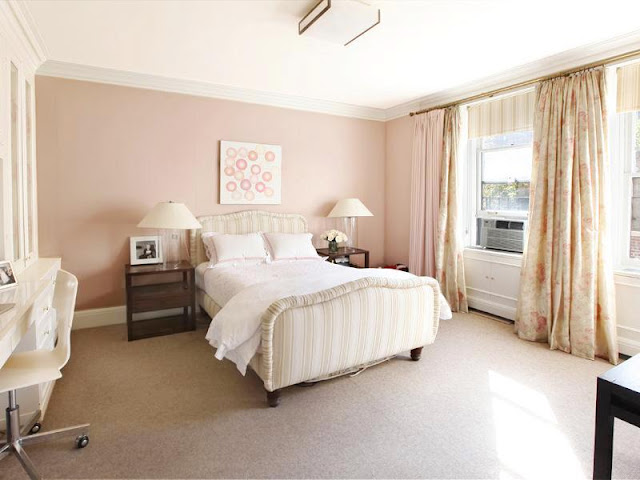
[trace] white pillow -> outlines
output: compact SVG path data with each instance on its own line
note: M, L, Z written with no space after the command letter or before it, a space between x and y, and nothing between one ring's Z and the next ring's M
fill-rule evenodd
M217 263L217 257L216 253L215 246L212 239L213 236L220 235L218 232L207 232L200 235L205 249L205 253L210 262L211 267Z
M288 260L292 259L296 260L305 259L321 259L316 250L313 246L311 241L312 237L312 233L263 233L272 260L276 261L281 260Z
M216 264L231 262L253 260L263 262L267 260L267 254L262 236L258 233L251 233L249 234L218 234L209 237L215 248L216 260Z

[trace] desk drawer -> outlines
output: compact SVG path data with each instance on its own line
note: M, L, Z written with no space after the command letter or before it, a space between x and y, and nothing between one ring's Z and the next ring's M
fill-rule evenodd
M40 320L36 326L36 343L38 349L52 349L55 345L55 340L57 335L56 312L54 308L50 308L46 314Z

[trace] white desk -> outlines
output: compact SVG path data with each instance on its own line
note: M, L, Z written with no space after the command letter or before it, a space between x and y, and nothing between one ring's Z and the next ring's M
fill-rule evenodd
M22 351L53 348L55 344L55 313L52 309L52 303L55 277L60 267L61 262L60 258L40 258L17 276L18 285L12 289L0 291L0 303L15 303L15 307L0 315L0 368L14 351ZM44 412L53 388L53 381L49 384L38 385L24 389L18 391L18 401L21 406L22 417L28 417L38 409Z

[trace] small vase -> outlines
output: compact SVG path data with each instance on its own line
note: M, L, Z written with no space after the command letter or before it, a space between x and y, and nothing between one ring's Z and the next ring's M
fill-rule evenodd
M329 247L329 251L332 253L337 253L338 249L338 242L334 240L335 241L329 241L328 243Z

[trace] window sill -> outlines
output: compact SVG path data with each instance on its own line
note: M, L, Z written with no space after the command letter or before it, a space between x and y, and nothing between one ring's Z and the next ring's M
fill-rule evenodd
M640 279L640 268L626 267L618 267L620 268L614 269L614 275L616 276L620 276L632 278L636 278Z
M503 251L487 249L477 246L466 246L464 250L466 254L467 252L477 254L498 257L515 259L519 260L522 259L522 253Z

